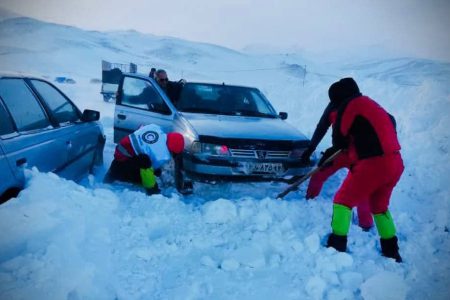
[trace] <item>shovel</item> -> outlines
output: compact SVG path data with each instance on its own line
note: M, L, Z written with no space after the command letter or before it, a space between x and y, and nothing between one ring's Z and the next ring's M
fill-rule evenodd
M331 163L334 159L343 150L338 150L332 155L327 159L325 161L321 166L317 166L310 171L306 174L290 185L282 192L277 195L277 199L282 200L284 196L293 191L297 190L298 186L302 183L308 179L313 175L318 172L324 167Z

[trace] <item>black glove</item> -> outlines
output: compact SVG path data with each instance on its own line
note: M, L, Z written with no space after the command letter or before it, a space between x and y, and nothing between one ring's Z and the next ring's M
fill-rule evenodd
M339 149L333 146L325 150L325 152L322 152L322 156L319 161L318 164L319 167L322 167L327 159L330 157L339 150Z
M302 154L300 159L302 163L306 164L310 163L310 157L313 151L312 149L308 148L302 153Z

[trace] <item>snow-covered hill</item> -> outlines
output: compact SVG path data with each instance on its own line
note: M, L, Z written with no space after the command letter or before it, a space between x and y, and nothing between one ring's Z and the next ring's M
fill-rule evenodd
M107 139L104 167L78 184L35 170L29 173L28 187L15 199L0 206L0 299L355 299L448 299L450 282L450 188L447 181L450 169L450 64L418 58L366 58L330 59L299 53L261 54L243 53L218 46L144 34L135 31L115 32L96 32L24 18L10 18L0 22L0 70L35 74L52 80L59 75L73 78L77 84L56 84L82 108L100 109ZM167 68L170 78L236 83L259 87L279 111L287 111L291 123L310 137L327 102L328 85L344 76L353 76L358 82L363 93L373 97L396 116L406 170L392 197L391 209L398 228L403 264L397 264L380 256L376 231L364 232L352 225L349 240L349 254L338 253L321 245L330 228L332 197L346 172L342 172L328 181L316 201L304 201L305 186L280 202L273 197L285 187L279 183L196 185L196 194L186 197L179 196L168 186L162 195L148 197L137 188L127 185L114 186L102 184L102 176L108 167L113 154L112 130L113 104L102 102L99 84L90 80L101 77L101 59L122 63L135 62L144 74L153 66ZM319 147L326 148L330 142L329 134Z

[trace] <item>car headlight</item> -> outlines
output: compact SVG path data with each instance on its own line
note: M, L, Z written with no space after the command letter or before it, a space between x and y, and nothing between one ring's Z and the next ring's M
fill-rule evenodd
M194 154L210 155L217 156L229 156L230 154L228 147L225 145L221 145L211 144L207 143L193 142L191 148L191 152Z

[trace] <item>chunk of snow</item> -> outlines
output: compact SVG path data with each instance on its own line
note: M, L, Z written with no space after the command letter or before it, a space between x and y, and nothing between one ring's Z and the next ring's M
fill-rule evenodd
M239 247L234 253L233 257L242 265L244 265L253 268L259 268L264 267L266 263L264 254L260 249L255 246L242 246L244 247Z
M319 234L314 233L306 237L304 241L307 248L311 253L315 253L319 250L320 246L320 239L318 235Z
M218 199L218 200L210 202L204 205L204 217L206 223L212 223L221 224L226 223L236 218L237 214L237 209L234 203L228 200L224 199Z
M209 256L203 256L200 261L202 265L210 267L217 267L217 263Z
M309 279L306 285L306 291L309 296L314 299L322 299L326 287L326 283L323 279L318 276L314 276Z
M361 286L361 293L362 297L366 300L400 300L406 298L407 286L402 278L396 274L391 272L383 271L366 280Z
M236 260L232 259L225 259L221 264L221 268L226 271L233 271L238 269L240 265Z
M263 231L267 230L267 229L272 222L272 217L270 213L266 211L260 213L255 217L256 225L256 229L259 231Z

